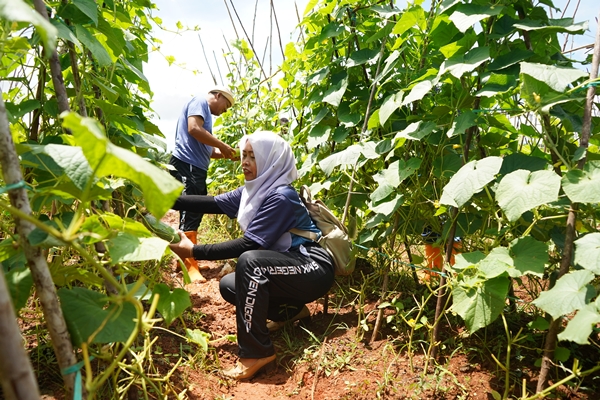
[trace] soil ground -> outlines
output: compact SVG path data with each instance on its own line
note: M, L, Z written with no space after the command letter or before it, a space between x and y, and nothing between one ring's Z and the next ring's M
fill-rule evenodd
M273 370L261 372L247 382L237 382L221 378L217 371L205 368L189 369L181 372L186 376L181 383L187 385L189 399L298 399L325 400L354 399L493 399L493 391L503 393L505 384L497 379L505 375L489 356L480 358L481 352L466 348L449 355L438 364L427 363L423 350L408 354L405 343L398 340L398 333L384 323L378 338L370 343L371 331L363 332L355 306L338 307L330 303L326 314L322 302L308 304L313 320L306 326L290 325L272 335L277 354L277 367ZM193 312L201 316L194 328L211 333L213 340L235 334L235 308L220 297L218 285L222 269L229 267L225 262L199 261L199 265L209 267L202 271L208 282L190 284L186 286L192 300ZM212 343L212 349L205 357L210 358L212 366L219 365L225 369L234 366L237 359L237 345L223 338ZM535 376L537 369L532 365L534 360L530 359L513 366L519 387L512 387L515 393L521 394L525 383L530 394L535 392ZM361 316L367 316L366 323L372 327L374 323L378 299L365 299ZM164 351L177 353L180 343L176 338L164 336L161 341ZM563 398L580 399L595 398L581 393L563 391L558 395ZM178 265L172 262L170 278L181 283L182 275ZM176 226L176 216L172 211L162 220ZM450 335L463 336L465 331L460 328ZM426 350L427 343L423 341L419 347ZM464 342L467 347L470 340L465 338ZM357 274L361 272L359 263Z
M191 296L192 308L167 328L178 335L162 330L152 331L158 338L153 347L153 361L163 375L175 367L171 380L179 397L193 400L270 399L315 400L370 399L495 399L494 392L504 393L504 373L490 355L492 350L500 361L505 359L505 340L494 339L504 335L503 330L489 331L485 350L480 341L466 334L461 324L444 324L444 343L440 346L442 357L435 363L424 357L429 345L426 330L415 331L413 344L409 345L406 333L402 334L394 323L384 323L395 313L387 307L379 335L371 342L371 330L364 331L365 325L372 329L377 311L378 298L361 298L362 309L356 305L359 301L346 301L353 296L345 292L343 306L336 304L336 291L348 291L348 285L335 285L330 294L327 313L321 300L308 305L313 319L305 326L291 325L271 334L277 353L276 368L259 373L249 381L238 382L222 378L218 370L233 367L237 360L237 344L227 339L236 333L234 306L221 299L218 287L223 270L233 266L233 261L223 262L199 261L199 265L208 267L201 271L207 280L203 283L194 283L184 286ZM538 368L534 366L535 354L513 354L510 391L514 398L521 398L524 384L529 395L534 393ZM60 379L39 371L40 387L46 400L62 399ZM187 329L197 329L210 334L209 350L205 353L199 346L191 345L182 337ZM173 259L163 275L164 281L172 287L183 287L183 277L179 265ZM598 399L593 389L583 390L562 388L553 398L574 399ZM358 263L356 283L373 271L367 263ZM172 226L177 226L177 214L171 210L162 220ZM127 400L142 398L142 391L128 393ZM175 368L181 354L185 362Z

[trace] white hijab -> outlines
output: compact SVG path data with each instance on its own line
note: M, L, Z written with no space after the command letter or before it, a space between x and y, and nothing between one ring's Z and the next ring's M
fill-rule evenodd
M253 134L244 136L240 141L240 148L242 152L248 140L251 144L254 154L257 167L257 177L250 181L246 181L242 194L237 217L241 230L245 231L270 191L278 186L287 185L297 179L297 170L295 164L295 159L290 146L287 142L275 133L268 131L258 131Z

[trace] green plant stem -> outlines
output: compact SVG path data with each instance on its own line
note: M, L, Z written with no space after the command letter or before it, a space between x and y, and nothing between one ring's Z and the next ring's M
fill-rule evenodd
M99 387L108 379L129 350L139 333L148 330L157 319L147 318L146 316L154 315L158 304L159 296L155 294L153 301L147 314L144 313L143 307L139 300L138 300L133 297L133 293L136 293L143 282L143 280L139 279L130 292L123 297L123 301L128 301L132 303L136 309L137 321L136 327L132 332L127 340L123 345L121 350L110 364L97 379L95 382L86 382L86 388L91 395L94 395Z
M573 379L578 377L582 378L595 372L600 370L600 364L588 370L581 372L576 372L576 367L573 368L574 371L568 376L559 381L540 392L539 392L532 396L521 400L534 400L543 398L551 394L553 390L559 387Z

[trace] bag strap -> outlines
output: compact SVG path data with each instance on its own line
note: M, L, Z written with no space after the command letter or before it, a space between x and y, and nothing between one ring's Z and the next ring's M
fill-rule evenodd
M288 231L290 232L297 235L313 241L318 243L318 237L316 233L311 231L302 230L295 228L293 228Z
M302 186L300 189L300 193L299 193L301 200L303 200L304 203L312 203L312 196L310 190L307 185L302 185Z

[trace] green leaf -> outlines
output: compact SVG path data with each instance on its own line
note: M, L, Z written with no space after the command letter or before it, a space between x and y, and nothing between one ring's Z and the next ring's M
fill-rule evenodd
M345 66L348 68L361 65L372 62L375 62L378 58L379 51L374 49L362 49L353 52L350 56Z
M558 339L561 341L571 341L582 345L586 344L590 344L589 337L592 333L594 328L600 321L600 315L595 304L591 303L586 305L580 310L577 313L568 323L564 331L558 334Z
M400 52L396 50L395 50L386 58L384 66L382 70L378 76L377 75L373 83L374 84L380 81L392 71L396 65L400 56Z
M496 247L487 255L485 259L481 260L478 265L478 269L488 280L499 276L506 272L513 277L510 273L513 265L513 261L509 254L508 249L503 247Z
M19 267L13 268L5 274L6 284L7 284L14 308L16 314L18 314L20 309L25 306L30 295L33 284L33 280L30 269L26 266L21 266Z
M71 130L76 141L81 147L90 165L95 171L97 177L116 176L128 179L137 184L144 194L146 205L150 213L156 216L163 216L168 209L170 209L181 192L183 186L167 172L158 168L146 161L136 154L112 144L105 135L98 122L90 118L84 118L74 113L64 114L64 127Z
M348 84L348 76L340 80L336 85L332 85L325 93L322 101L328 103L336 107L339 105L346 91Z
M73 4L93 21L96 26L98 25L98 13L97 6L94 0L73 0Z
M397 160L391 164L385 169L376 174L373 178L379 185L371 197L371 200L376 204L385 198L397 188L398 188L401 182L409 176L415 173L419 168L421 164L421 159L416 158L412 158L406 162L402 160Z
M121 305L108 302L105 294L79 287L75 287L71 289L63 288L58 289L58 295L61 301L61 306L72 341L77 347L84 343L100 343L125 342L134 330L136 325L134 319L137 318L135 307L130 303L126 302Z
M468 253L460 253L455 256L455 263L453 266L454 269L464 269L472 266L477 264L485 258L485 254L479 251Z
M38 167L47 170L57 177L59 181L67 178L75 184L78 189L84 190L88 184L89 180L93 178L93 172L88 163L81 148L74 146L51 144L46 145L28 145L31 151L31 155L35 155L36 157L25 156L29 161L38 160L42 164ZM49 162L43 155L48 156L54 162Z
M10 102L6 102L5 105L6 108L12 118L15 122L23 116L39 108L41 104L38 100L34 99L28 99L24 100L18 104L14 104Z
M426 16L423 8L419 7L403 13L398 21L395 25L392 31L393 34L402 34L411 28L415 27L419 27L426 22Z
M535 54L534 52L528 50L520 49L512 49L507 53L499 56L487 66L488 70L495 71L503 69L511 66L527 59Z
M349 105L346 103L341 103L337 110L338 118L344 127L349 128L356 126L360 122L362 118L361 114L352 112Z
M410 93L406 96L402 102L402 106L410 104L415 101L421 100L426 94L430 92L434 85L433 81L427 80L426 81L422 81L418 83L411 89Z
M117 236L109 240L106 244L111 258L111 264L114 265L121 262L127 262L153 260L160 260L165 252L168 242L157 237L144 238L137 237L129 233L119 232Z
M57 29L40 14L33 9L28 4L21 0L0 0L0 17L8 21L26 22L34 25L44 44L45 55L49 58L56 48L57 33Z
M484 62L490 59L489 52L489 47L477 47L462 55L457 55L445 60L440 70L440 75L450 72L450 74L457 78L461 77L466 73L472 71Z
M463 4L456 8L456 10L450 15L450 19L460 31L464 33L468 29L478 22L485 18L497 15L503 10L503 7L497 6L482 6L471 4Z
M354 166L361 155L368 159L373 159L381 157L376 150L376 142L365 142L360 144L350 146L342 151L331 155L319 162L320 168L324 171L326 175L330 175L334 168L338 166Z
M191 306L190 294L185 289L175 288L172 292L167 285L159 283L154 286L153 291L153 295L159 295L159 301L158 299L157 309L164 318L166 326L168 326L176 319L181 316L186 309Z
M334 37L336 37L345 32L346 28L344 24L340 24L336 22L332 22L323 27L323 28L320 35L318 40L321 41Z
M404 93L402 90L392 94L385 99L379 111L379 122L382 127L392 114L401 106Z
M502 167L500 171L500 175L505 175L520 169L525 170L534 171L543 170L548 167L548 163L545 159L533 156L528 156L521 153L514 153L504 157Z
M530 274L542 277L545 269L545 267L549 260L548 246L544 243L536 240L531 236L528 236L516 239L511 242L509 247L510 253L513 259L514 267L516 270L520 271L520 275Z
M186 327L186 336L189 341L198 344L202 348L204 352L208 352L208 342L211 336L209 333L201 331L202 330L196 329L192 330Z
M560 177L552 171L545 170L532 172L525 170L517 170L504 176L500 182L496 191L496 199L509 221L514 222L526 211L528 211L535 207L558 200L557 199L560 188Z
M402 194L398 194L395 198L390 201L382 203L376 206L372 206L370 209L376 213L381 214L389 218L404 202L404 197Z
M307 144L307 148L310 150L314 149L319 146L325 144L329 139L331 131L331 126L319 124L312 129L311 130L308 136Z
M547 24L540 20L527 20L519 21L519 23L513 24L514 28L526 31L548 31L557 33L558 32L576 34L583 34L588 28L588 21L575 24L572 18L564 18L562 19L549 19Z
M458 207L462 207L475 194L483 190L484 186L493 180L500 169L502 162L502 158L493 156L478 160L472 161L466 164L454 175L443 189L442 196L439 203Z
M595 273L595 274L600 275L600 233L595 232L593 233L588 233L574 242L575 246L575 254L574 263L584 268Z
M510 281L506 276L500 276L486 281L474 287L468 287L459 284L452 289L453 303L451 310L461 316L464 320L468 329L472 333L483 327L487 326L499 316L505 305Z
M457 135L461 135L465 133L466 129L476 125L476 119L477 117L475 113L469 110L460 114L455 120L452 125L452 127L448 130L447 135L450 138Z
M419 121L410 124L403 130L399 132L395 135L394 140L397 141L400 139L420 140L427 136L436 129L437 126L436 123L431 121L427 122L423 121Z
M595 277L593 272L586 270L578 270L565 275L558 279L554 287L547 291L542 292L539 297L532 302L535 305L551 315L555 319L579 309L584 308L588 301L595 293L593 286L588 285Z
M583 170L574 169L566 173L562 178L562 187L566 194L572 202L581 203L598 203L600 200L600 161L589 161L584 165Z
M539 330L541 331L546 330L548 329L550 324L549 324L548 320L545 319L540 316L537 316L535 320L528 323L527 326L531 329Z
M505 93L511 89L517 86L516 78L512 75L508 75L498 74L492 73L489 78L485 83L482 89L477 92L474 96L491 97L497 94Z
M99 66L106 67L112 64L112 59L108 52L99 40L90 33L87 29L80 25L76 25L75 30L76 37L84 44L86 48L90 50L94 57L97 61Z
M75 44L76 46L81 47L81 44L77 38L68 26L61 20L56 19L52 19L51 22L57 30L59 38L65 40L69 41Z
M586 72L576 68L562 67L550 65L521 62L521 74L529 75L539 81L543 82L555 91L562 92L575 80L589 76ZM541 95L544 93L537 93Z

